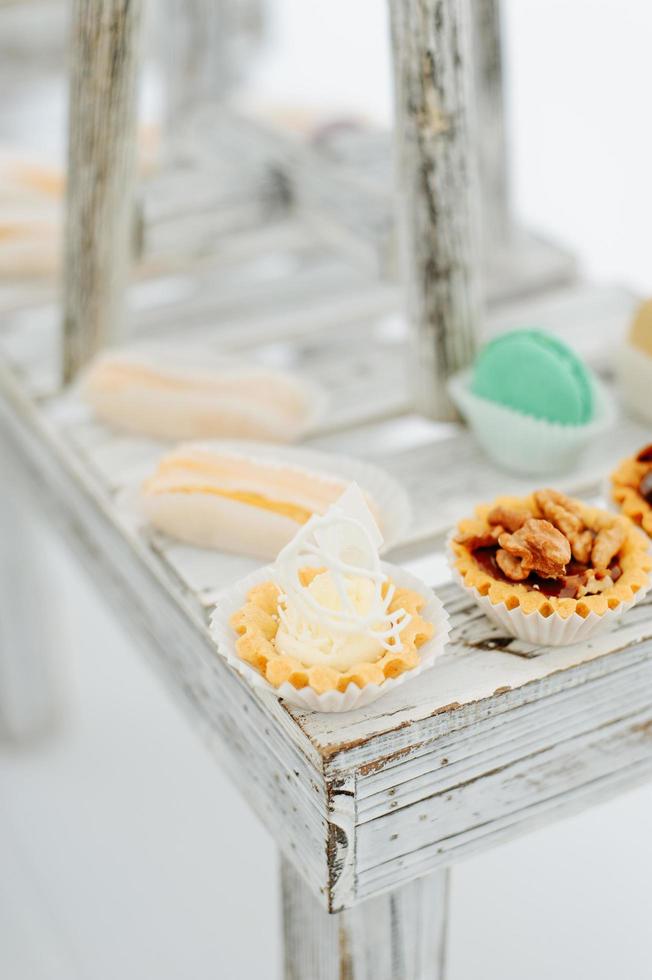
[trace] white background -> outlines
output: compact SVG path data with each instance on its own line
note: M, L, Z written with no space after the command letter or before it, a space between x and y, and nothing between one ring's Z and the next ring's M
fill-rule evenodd
M150 671L62 550L44 538L44 559L51 561L53 597L59 613L61 658L67 681L67 712L61 732L47 744L0 750L0 977L4 980L240 980L278 978L280 958L276 859L271 839L231 788ZM652 292L650 69L652 5L642 0L511 0L506 8L515 203L523 221L574 247L591 278L615 279ZM453 876L449 980L565 980L573 978L648 980L652 958L649 881L652 876L651 790L644 789L458 865ZM277 0L272 51L256 65L256 88L270 100L301 100L389 119L391 94L383 0Z

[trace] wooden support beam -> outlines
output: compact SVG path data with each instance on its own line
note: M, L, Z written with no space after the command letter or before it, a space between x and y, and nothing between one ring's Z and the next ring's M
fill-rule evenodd
M511 222L504 99L503 52L501 25L501 0L472 0L473 57L475 66L476 136L481 197L483 244L485 253L497 244L505 243L509 237Z
M170 0L164 0L160 5L161 62L165 87L167 142L178 141L180 131L185 132L191 118L207 105L219 105L224 102L233 86L251 64L247 56L263 34L264 16L261 0Z
M291 863L283 859L281 867L285 980L424 980L444 980L446 927L448 896L448 873L446 869L359 904L345 911L328 915Z
M468 364L474 353L480 317L478 281L478 236L479 196L476 154L471 135L473 72L469 0L390 0L396 99L396 132L399 176L398 217L404 275L407 289L408 313L412 326L415 397L417 410L433 418L448 419L456 417L444 385L451 373Z
M72 11L68 169L65 238L63 353L63 381L71 381L82 366L121 328L125 288L133 249L135 161L136 150L138 41L143 0L73 0Z

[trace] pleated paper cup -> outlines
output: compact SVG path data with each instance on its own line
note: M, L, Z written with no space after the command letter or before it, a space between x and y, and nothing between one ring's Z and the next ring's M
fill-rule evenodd
M520 607L508 609L503 602L493 604L489 597L481 595L475 587L467 585L455 564L456 557L450 545L455 531L449 535L447 542L447 550L450 566L455 580L465 592L471 596L479 607L491 621L513 636L537 646L565 646L583 642L593 635L610 627L646 595L652 584L648 575L648 584L633 595L631 600L621 603L615 610L608 609L601 615L591 611L585 618L576 613L564 618L555 612L546 618L538 610L525 614Z
M378 509L378 521L383 537L382 552L386 551L398 544L404 539L412 518L411 507L407 493L399 483L382 469L370 463L353 458L303 448L233 440L201 440L183 445L189 449L222 454L231 453L255 462L260 460L280 466L301 467L317 475L322 474L357 483L360 487L374 502ZM140 486L128 488L120 497L121 505L130 511L136 520L142 525L147 523L146 511ZM288 529L287 540L277 541L278 535L274 538L278 547L261 547L262 535L257 540L259 549L254 556L273 560L282 546L290 541L298 527L287 521ZM255 553L245 550L241 553ZM249 505L241 504L244 509Z
M396 585L419 593L428 600L420 615L434 625L435 631L432 639L419 648L419 665L393 678L387 679L380 685L368 684L361 688L354 684L349 684L345 692L333 691L318 694L308 686L297 690L287 681L277 689L252 667L239 657L235 645L238 638L229 621L232 615L246 604L248 592L256 585L274 579L274 566L270 565L260 569L239 581L235 586L219 594L211 616L210 631L218 653L254 688L305 710L324 712L345 712L367 705L431 668L444 650L450 633L449 617L442 603L432 590L419 579L397 566L382 563L382 568Z
M616 362L616 372L619 394L623 404L630 413L641 420L652 423L652 358L646 353L626 343L619 350Z
M471 372L467 370L454 375L449 382L449 392L455 404L468 423L481 446L489 457L507 470L523 475L538 475L562 473L577 465L578 459L593 440L613 424L615 417L613 400L604 387L596 378L592 378L595 403L595 418L585 425L564 425L532 417L476 395L470 389Z

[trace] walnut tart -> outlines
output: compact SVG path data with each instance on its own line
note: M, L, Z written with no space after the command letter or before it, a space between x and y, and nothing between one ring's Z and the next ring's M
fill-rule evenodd
M648 552L649 541L630 519L580 502L552 489L542 489L522 498L502 497L488 505L477 506L475 516L461 521L449 541L451 566L460 583L471 592L484 611L511 634L540 645L564 645L582 640L626 611L650 588L652 560Z

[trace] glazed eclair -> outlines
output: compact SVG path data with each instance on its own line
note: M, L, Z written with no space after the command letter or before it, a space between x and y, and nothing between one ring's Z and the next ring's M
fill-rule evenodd
M185 439L228 438L289 442L301 436L320 413L323 396L320 390L292 374L224 359L206 358L201 365L193 364L187 355L170 350L164 351L110 351L97 358L88 370L82 382L81 395L100 419L117 428L158 439L181 440Z
M346 489L350 480L332 474L314 471L296 463L282 463L269 458L251 456L235 451L215 451L196 445L185 445L162 458L154 475L145 482L142 489L142 510L150 524L174 538L196 546L273 559L313 514L324 514ZM368 505L377 518L379 509L367 493Z

